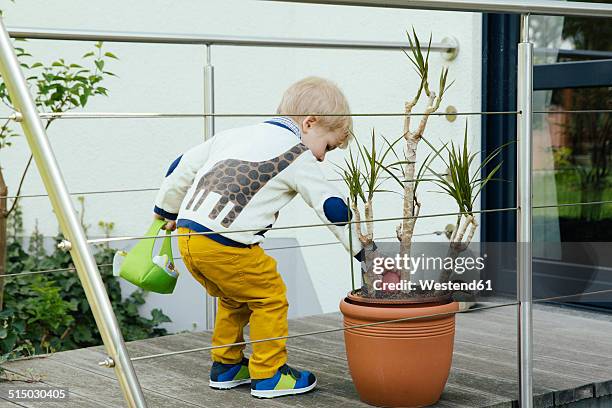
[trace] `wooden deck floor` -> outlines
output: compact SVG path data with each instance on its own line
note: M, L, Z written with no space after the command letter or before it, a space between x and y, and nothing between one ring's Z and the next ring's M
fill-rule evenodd
M149 407L351 407L368 406L360 402L348 374L342 332L336 332L312 337L289 339L290 364L299 368L308 368L317 374L319 384L317 390L305 395L264 401L252 398L247 387L226 391L214 391L207 386L210 364L208 352L192 353L134 362L135 368L144 390ZM573 311L553 306L537 306L535 312L535 391L538 407L552 407L598 397L608 398L612 393L612 315ZM444 393L437 407L472 408L481 407L514 408L517 397L516 350L516 323L514 306L458 315L457 332L452 370ZM0 407L121 407L125 406L113 369L98 367L97 363L106 356L101 346L58 353L42 358L12 362L2 365L11 372L41 378L47 386L69 387L70 397L67 402L21 402L17 404L6 400L6 391L9 386L32 387L42 384L0 382ZM172 335L128 343L129 352L132 357L199 347L210 344L210 334L205 331ZM290 321L290 333L299 333L341 326L341 315L325 314Z

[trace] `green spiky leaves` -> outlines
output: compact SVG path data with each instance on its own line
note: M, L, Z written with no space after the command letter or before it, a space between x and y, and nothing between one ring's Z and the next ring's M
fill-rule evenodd
M391 192L393 191L381 189L381 185L384 181L381 176L386 173L401 186L403 187L402 182L395 173L406 161L400 160L393 148L403 137L403 136L391 142L383 136L384 146L381 148L377 146L375 131L372 130L369 148L364 146L354 137L353 139L356 146L356 153L352 148L349 152L349 157L345 159L345 167L338 166L340 174L348 188L351 201L355 204L360 200L364 203L371 201L375 193L380 192ZM397 159L391 163L386 163L388 158L392 153Z
M470 153L468 146L467 120L466 122L462 147L456 146L454 142L446 143L437 150L427 139L423 139L433 150L432 157L427 159L425 165L433 175L432 181L438 185L443 191L454 199L462 213L472 215L474 203L482 190L489 181L493 180L501 167L502 162L497 163L489 172L483 175L483 170L490 163L499 156L501 152L510 142L498 147L487 155L473 171L469 170L472 164L481 152ZM442 161L448 170L447 175L436 172L430 165L432 160L437 157Z
M415 105L418 100L419 100L422 90L429 98L431 94L429 83L429 61L432 39L432 35L430 34L428 43L425 55L423 53L420 41L413 26L412 31L412 36L408 31L406 32L410 48L410 53L403 49L404 54L408 57L421 81L417 94L414 100ZM440 74L439 81L439 91L438 99L441 100L446 92L452 85L454 81L447 85L448 75L448 67L443 67Z

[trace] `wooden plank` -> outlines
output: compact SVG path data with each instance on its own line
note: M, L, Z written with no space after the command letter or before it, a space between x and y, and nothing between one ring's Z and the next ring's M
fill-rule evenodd
M545 342L541 337L537 337L538 341L534 341L534 357L556 359L563 361L574 361L593 365L601 368L612 367L612 354L598 354L595 352L591 352L587 345L581 349L574 349L569 346L564 339L559 337L548 339ZM457 325L457 332L456 341L465 341L483 345L489 347L496 347L508 350L516 350L516 341L514 336L510 334L495 333L495 328L490 325L485 326L481 324L478 328L470 328L465 325Z
M1 397L0 398L0 408L9 408L24 407L26 406L16 403L14 403ZM1 383L0 384L0 391L2 395L6 395L3 385L5 384Z
M151 359L135 362L135 366L139 380L145 388L153 387L167 395L175 397L179 396L186 401L203 403L205 400L205 406L244 406L300 406L302 400L312 398L304 396L284 398L275 402L259 400L250 396L249 387L242 387L231 392L213 390L208 387L208 378L211 364L209 352L199 352ZM210 343L210 333L182 333L180 338L169 340L164 338L148 339L143 341L128 343L131 355L147 355L190 348L202 347ZM319 390L315 392L317 400L322 403L344 406L355 406L355 401L346 399L337 393L341 388L335 384L329 389L337 389L333 393L326 389L325 376L319 376L319 381L323 381L322 385ZM83 356L75 356L73 352L70 360L72 364L83 360ZM86 362L91 363L100 359L102 354L93 357L89 356ZM296 360L297 364L307 365L313 363ZM351 382L343 384L345 390L352 386ZM179 340L181 347L176 347Z
M506 398L481 392L472 388L466 388L452 384L447 384L438 404L434 405L434 407L441 407L448 406L460 408L485 408L494 406L498 408L513 408L511 401Z
M559 406L576 402L589 399L595 398L595 388L593 384L586 384L567 388L568 389L556 391L555 390L554 397L555 406Z
M602 347L606 348L609 354L612 350L612 346L610 345L609 338L612 333L612 322L608 322L582 317L544 311L534 311L534 332L539 335L546 335L563 336L563 338L574 340L580 342L587 338L592 342ZM477 319L480 323L484 320L488 320L493 324L502 324L513 325L516 321L516 317L514 313L510 314L499 309L486 310L488 311L467 313L460 316L466 320Z
M292 345L297 339L291 339L288 343L290 363L299 368L311 369L318 375L319 389L327 397L332 395L350 398L357 402L358 397L348 376L348 369L345 362L343 348L341 357L315 353L308 349L303 349ZM477 389L466 389L459 387L451 387L452 395L461 393L463 397L470 404L454 404L454 406L475 407L474 403L478 401L484 407L491 403L500 403L502 399L485 393L480 395ZM304 322L297 322L301 332L315 330L317 325ZM209 333L191 333L186 335L194 336L203 340L208 339ZM452 402L443 395L440 406L453 406ZM344 346L337 338L339 334L335 333L336 338L329 343ZM319 343L310 340L300 345L312 346ZM306 396L294 397L300 401ZM342 339L342 333L339 333L340 339ZM313 367L320 367L318 371ZM321 349L317 346L317 351Z
M207 407L233 406L256 407L297 407L328 406L341 407L368 406L360 402L348 373L343 331L288 339L289 364L297 368L312 370L318 377L318 386L315 392L304 395L264 401L252 398L248 386L225 392L208 388L208 380L211 363L208 351L153 358L134 362L136 372L150 406ZM591 320L580 316L559 315L549 311L538 311L534 357L537 407L545 408L612 394L612 352L601 336L612 334L612 326L602 320L591 326ZM436 408L513 408L516 404L518 388L516 369L516 314L513 308L502 308L484 312L474 312L458 315L458 321L453 365L445 391ZM46 358L9 363L17 370L32 368L46 371L49 384L69 387L80 407L99 406L99 395L106 395L104 406L124 406L123 400L113 370L99 367L97 363L106 357L103 346L53 354ZM204 347L210 344L210 332L187 332L127 343L129 354L133 357ZM342 327L342 316L339 312L290 320L290 334L303 333ZM560 319L569 325L578 324L586 331L578 334L556 324ZM610 332L594 333L605 328ZM9 402L12 408L19 406Z
M72 366L50 358L28 360L13 362L6 368L23 374L27 370L31 370L37 376L41 376L45 385L68 388L71 394L80 396L79 403L89 406L104 407L123 407L125 402L118 383L115 378L100 375L76 366ZM193 408L192 404L187 405L165 396L154 390L143 389L147 403L151 406L166 406L170 404ZM109 370L110 374L114 376L114 372ZM105 396L102 401L99 396ZM59 406L65 403L61 401Z
M166 382L161 386L165 393L170 393L182 395L186 397L185 393L189 392L185 387L186 380L195 376L194 371L200 372L200 378L204 380L205 386L189 384L187 388L197 388L199 393L208 401L212 397L219 395L223 400L218 402L222 407L224 403L230 406L314 406L305 402L315 400L321 406L339 405L352 406L359 406L354 399L356 395L352 384L348 378L346 368L329 359L324 362L320 362L320 357L307 353L296 351L291 355L293 356L292 365L297 368L309 369L318 374L318 380L319 384L315 392L300 396L291 396L271 401L266 401L253 398L250 394L249 387L242 387L231 392L211 390L208 386L208 378L211 362L208 353L204 355L187 354L168 357L161 359L148 360L149 367L139 375L142 383L147 384L155 378L159 378L156 383ZM159 377L168 375L168 373L180 379L183 384L169 383ZM167 371L161 375L158 371ZM156 351L152 348L148 352ZM139 361L135 363L140 367ZM232 403L227 403L229 398ZM159 370L154 369L159 366ZM168 386L168 391L164 388Z
M209 407L218 407L228 403L228 397L235 407L247 401L249 406L258 407L270 406L276 408L284 405L275 403L266 404L251 397L246 386L232 394L210 389L208 385L211 362L209 352L200 352L149 359L133 362L136 373L143 390L151 390L164 395L172 401L156 405L161 407L175 404L181 402L186 406ZM182 334L171 339L158 338L126 343L131 356L142 356L203 346L201 339L195 338ZM64 363L73 367L84 364L91 367L105 355L99 352L75 353L81 349L55 355ZM116 381L112 370L100 367L94 367L91 371L107 376L113 376L112 380ZM174 346L178 343L182 345L180 349Z
M595 382L595 393L596 397L601 397L608 396L612 395L612 379L608 381Z
M549 372L584 383L595 380L598 381L607 381L612 378L608 368L585 364L580 362L550 359L534 356L534 363L535 369L545 373ZM506 365L511 371L512 375L516 375L516 363L517 353L513 350L508 350L497 347L488 347L468 342L457 341L455 345L455 354L460 353L466 354L474 357Z
M548 360L538 357L534 362L534 385L539 386L544 385L555 388L554 399L556 404L561 402L566 403L577 401L582 399L595 397L603 395L610 390L605 386L610 384L610 380L604 380L598 381L595 376L586 377L580 380L563 375L559 375L560 369L559 365L563 364L566 366L572 362ZM543 361L550 367L547 371L540 368ZM541 355L537 349L535 355ZM556 362L558 367L554 368ZM496 351L504 351L499 349Z

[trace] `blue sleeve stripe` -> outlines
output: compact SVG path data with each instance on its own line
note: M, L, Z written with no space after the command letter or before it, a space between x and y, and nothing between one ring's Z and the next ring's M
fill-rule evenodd
M180 155L179 157L172 162L165 176L166 177L168 177L175 169L178 165L183 155Z
M336 225L343 226L352 219L352 214L347 206L344 201L339 197L331 197L326 199L323 205L324 212L326 217L330 222L335 223L341 223Z
M156 206L154 208L154 213L155 213L167 219L172 220L176 220L178 215L179 214L170 213Z

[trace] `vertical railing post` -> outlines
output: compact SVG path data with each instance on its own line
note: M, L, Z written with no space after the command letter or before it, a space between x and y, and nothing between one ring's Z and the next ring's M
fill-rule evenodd
M533 408L533 334L532 309L532 109L533 87L533 45L529 38L529 15L522 14L521 19L521 33L518 48L517 97L517 107L520 112L517 117L517 154L517 201L518 205L517 224L517 244L518 248L517 275L518 328L519 399L521 408Z
M204 116L204 139L207 140L211 138L215 132L215 117L210 115L214 114L214 69L211 58L211 44L206 44L205 47L204 84L204 114L210 116ZM217 310L216 298L206 293L206 329L211 331L214 327Z
M62 232L70 244L70 253L103 341L106 351L111 359L108 365L113 366L128 407L146 407L146 402L125 346L123 338L96 263L70 197L35 104L31 95L3 21L0 18L0 71L14 107L22 115L21 125L60 226Z

